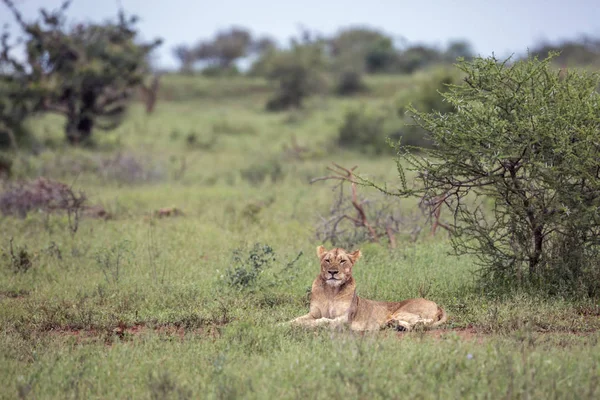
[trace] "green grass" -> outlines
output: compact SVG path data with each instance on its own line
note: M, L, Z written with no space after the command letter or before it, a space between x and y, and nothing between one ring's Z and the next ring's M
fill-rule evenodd
M159 103L156 114L147 118L136 105L123 126L113 133L97 135L98 150L68 149L61 144L61 121L46 117L30 124L46 149L38 157L21 153L15 162L15 178L31 178L42 175L66 182L87 193L90 203L102 205L114 216L110 220L82 219L78 232L70 233L66 216L33 212L26 218L2 217L0 246L6 254L0 260L0 398L566 398L596 398L600 393L599 307L595 302L554 299L523 293L494 298L477 286L473 259L448 255L451 249L444 232L429 238L426 220L416 243L400 234L395 251L374 243L361 246L364 256L354 268L360 295L375 299L398 300L423 294L445 307L451 319L441 331L402 334L386 331L366 335L323 330L312 332L276 325L307 312L307 291L317 271L315 228L319 214L326 215L335 195L328 182L308 183L310 178L328 174L326 167L333 161L348 167L359 165L359 171L383 183L398 184L392 158L376 158L339 150L333 143L346 109L364 104L386 104L411 81L380 76L369 82L375 89L365 96L350 99L314 98L305 110L270 115L263 110L269 87L261 81L232 81L226 87L204 78L168 77L168 83L183 97ZM233 258L237 248L243 261L248 259L255 243L269 244L277 258L266 266L256 282L243 289L230 288L225 282L241 263ZM124 178L126 167L108 173L98 166L119 157L130 156L154 174ZM33 265L27 272L13 272L7 253L11 236L15 247L25 248ZM178 207L185 216L157 219L152 212L162 207ZM298 161L283 150L292 143L292 134L306 150ZM401 200L399 206L406 215L417 212L415 201ZM183 85L197 91L186 100ZM368 197L378 196L372 190L358 189ZM115 254L122 256L117 274Z

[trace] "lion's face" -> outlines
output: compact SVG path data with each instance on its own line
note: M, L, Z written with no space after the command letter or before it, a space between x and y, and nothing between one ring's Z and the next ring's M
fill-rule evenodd
M320 259L321 270L320 275L321 279L328 285L334 287L339 287L352 278L352 268L361 255L360 249L348 254L344 249L336 248L328 251L322 246L317 247L317 254Z

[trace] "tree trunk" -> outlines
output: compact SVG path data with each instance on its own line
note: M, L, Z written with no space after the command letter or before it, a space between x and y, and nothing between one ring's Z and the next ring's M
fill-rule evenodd
M72 114L67 117L67 121L65 129L66 136L68 141L71 145L77 145L82 143L88 140L91 136L92 131L93 127L93 119L88 116L80 114Z
M529 269L530 277L536 277L539 272L538 267L542 257L543 243L543 226L535 226L533 233L533 240L534 250L532 255L529 259Z
M155 76L153 79L151 84L147 87L144 84L140 85L140 89L142 96L144 102L146 107L146 114L152 114L154 110L157 99L159 86L159 80L160 80L159 76Z

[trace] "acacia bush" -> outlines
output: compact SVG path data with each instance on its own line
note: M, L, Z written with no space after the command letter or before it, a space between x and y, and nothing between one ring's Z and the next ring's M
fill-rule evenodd
M14 215L25 218L29 212L42 211L47 213L58 212L79 212L86 206L87 198L84 192L74 192L71 187L63 183L43 178L41 177L29 182L21 182L13 183L0 193L0 214L5 215Z
M436 146L417 153L402 150L398 164L400 176L404 177L403 163L417 173L414 187L402 179L402 189L396 195L440 196L455 214L453 246L457 254L473 254L483 269L482 282L487 283L490 290L501 288L500 281L512 287L538 287L552 294L584 294L588 296L600 296L600 96L597 90L600 79L599 74L571 70L566 74L552 68L549 58L542 60L531 58L510 64L491 57L459 63L459 68L466 76L464 85L450 87L442 96L455 109L453 113L422 112L410 107L413 118L431 137Z

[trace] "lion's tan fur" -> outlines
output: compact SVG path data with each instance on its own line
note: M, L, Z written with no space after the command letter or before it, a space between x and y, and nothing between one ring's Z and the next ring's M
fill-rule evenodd
M328 251L322 246L318 246L317 251L321 266L320 273L312 284L310 307L309 313L293 320L291 324L313 327L326 325L331 326L347 325L354 331L366 331L377 330L383 327L390 326L405 330L412 330L416 325L431 326L437 326L446 321L446 312L434 302L422 298L410 299L399 302L387 302L364 299L357 296L356 291L356 284L352 274L352 268L361 256L360 250L349 253L339 247Z

